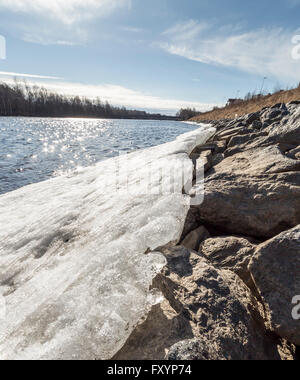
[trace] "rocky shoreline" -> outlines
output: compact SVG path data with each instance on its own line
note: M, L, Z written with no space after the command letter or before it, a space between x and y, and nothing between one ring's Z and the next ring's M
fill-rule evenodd
M232 120L210 122L217 130L214 136L204 145L198 146L190 156L195 165L200 158L205 163L205 197L201 206L191 206L186 221L182 237L178 245L171 244L158 250L166 257L167 264L153 282L153 288L159 289L164 296L164 301L159 305L154 306L148 316L135 330L114 359L225 360L300 360L300 319L293 312L293 300L300 292L300 101L287 104L279 104L256 113Z

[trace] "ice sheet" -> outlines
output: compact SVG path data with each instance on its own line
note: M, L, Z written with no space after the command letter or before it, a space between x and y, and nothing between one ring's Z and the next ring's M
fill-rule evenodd
M195 146L205 142L214 133L214 129L202 125L198 130L182 135L174 142L105 161L86 169L41 183L28 186L0 197L0 291L4 298L6 306L6 315L0 322L0 359L109 359L123 346L133 329L155 302L159 302L156 294L148 291L153 279L165 264L164 258L159 253L145 254L145 252L179 239L190 204L190 198L182 193L182 171L193 173L192 163L188 156Z

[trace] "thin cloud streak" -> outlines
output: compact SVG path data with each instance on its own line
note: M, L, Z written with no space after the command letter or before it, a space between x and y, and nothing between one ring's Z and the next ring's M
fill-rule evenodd
M300 63L292 58L292 52L293 46L291 42L292 37L298 31L293 32L280 28L267 28L244 32L237 32L234 27L228 27L226 36L221 30L214 30L205 27L208 25L200 23L191 20L183 24L178 24L164 32L162 36L164 40L156 44L162 49L174 55L176 55L205 64L230 67L244 71L253 74L273 77L280 81L294 82L299 80L300 74Z
M123 26L119 28L121 29L120 30L130 33L142 33L146 31L142 28L127 26Z
M9 24L7 28L11 29L16 36L21 38L25 41L38 44L47 45L79 45L84 44L88 41L90 33L90 24L95 20L108 18L118 10L124 9L130 11L131 7L131 0L63 0L0 0L0 13L22 14L22 21L18 21L13 25Z
M26 74L10 72L1 72L0 70L0 75L3 76L15 77L26 78L46 79L49 80L59 80L64 78L57 77L47 76L32 74Z

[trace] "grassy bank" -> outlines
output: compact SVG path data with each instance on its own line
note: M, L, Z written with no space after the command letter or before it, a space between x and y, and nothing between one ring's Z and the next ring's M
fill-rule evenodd
M222 108L215 108L214 110L201 114L190 119L192 121L217 120L227 119L231 119L236 117L259 111L265 107L270 107L278 103L287 103L293 101L300 100L300 84L297 88L290 90L277 92L271 95L261 96L254 96L248 100L241 100L231 105L226 106Z

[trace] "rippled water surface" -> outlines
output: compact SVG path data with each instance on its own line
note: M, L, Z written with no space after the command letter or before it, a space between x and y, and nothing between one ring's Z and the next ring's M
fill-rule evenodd
M24 118L0 118L0 195L32 183L43 181L54 176L58 176L78 168L92 165L102 160L129 152L161 144L173 140L179 135L196 128L197 126L180 122L164 121L114 120L68 119Z

